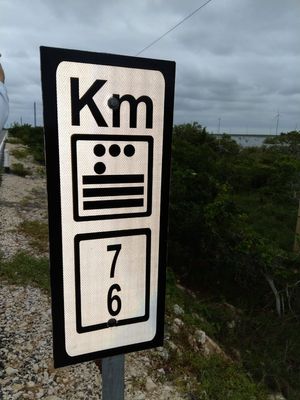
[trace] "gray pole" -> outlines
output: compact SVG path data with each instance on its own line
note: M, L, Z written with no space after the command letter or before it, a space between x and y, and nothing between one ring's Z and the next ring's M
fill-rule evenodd
M102 361L102 400L124 400L124 362L125 358L124 353L120 355L111 357L103 358Z
M276 136L278 134L278 130L279 120L279 115L280 117L279 110L276 116L277 117L276 128Z
M36 102L34 102L34 127L36 127Z

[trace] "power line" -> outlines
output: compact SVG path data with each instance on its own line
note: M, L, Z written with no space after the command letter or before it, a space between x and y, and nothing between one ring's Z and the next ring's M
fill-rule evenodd
M143 52L155 44L167 35L174 30L180 25L190 18L195 14L201 9L213 0L208 0L203 4L188 15L175 25L162 35L145 47L140 51L136 54L136 56L140 55Z

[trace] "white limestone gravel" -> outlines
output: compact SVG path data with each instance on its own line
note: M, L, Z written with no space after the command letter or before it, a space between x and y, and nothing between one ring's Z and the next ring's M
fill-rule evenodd
M21 177L13 174L3 174L2 179L2 183L0 187L0 231L1 235L0 246L0 251L6 259L12 256L22 249L36 255L36 251L30 246L29 239L20 233L18 226L23 220L34 220L47 221L46 192L46 181L45 177L41 177L41 173L42 167L37 165L32 162L31 157L28 157L24 160L19 160L10 155L11 164L18 162L22 162L30 170L32 174L25 177ZM19 149L23 146L18 145L8 144L6 146L7 150Z
M94 362L88 362L58 369L53 369L52 348L52 335L50 301L49 296L38 288L32 287L23 287L0 282L0 400L31 399L58 400L101 399L101 376L98 368ZM33 171L31 177L23 178L10 174L4 174L0 188L0 250L8 259L21 250L25 250L36 256L39 256L29 243L29 239L18 232L18 226L24 219L46 221L45 178L41 177L37 167L28 158L25 165ZM133 353L126 355L125 380L125 400L182 400L186 398L178 392L174 382L170 381L162 366L168 362L169 355L166 347L147 351ZM19 146L9 145L10 150Z
M0 293L0 399L7 400L23 399L74 400L87 399L85 400L101 399L101 378L99 370L94 362L88 362L57 369L53 369L52 352L51 317L49 297L38 288L1 284ZM155 349L126 355L125 378L125 399L130 400L146 399L153 400L181 400L185 398L178 393L172 382L167 382L163 369L157 369L157 358L165 358L166 349Z

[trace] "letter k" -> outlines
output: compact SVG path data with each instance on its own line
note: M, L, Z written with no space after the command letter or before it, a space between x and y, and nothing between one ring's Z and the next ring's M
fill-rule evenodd
M79 78L70 77L71 89L71 105L72 121L72 125L80 126L80 111L86 106L88 106L98 126L108 127L106 122L96 104L93 99L95 95L102 87L106 82L106 80L96 80L92 85L85 93L82 97L79 97Z

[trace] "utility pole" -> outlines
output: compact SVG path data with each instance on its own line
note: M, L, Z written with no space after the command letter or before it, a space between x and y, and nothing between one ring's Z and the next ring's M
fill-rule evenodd
M294 251L295 253L299 253L300 248L300 244L299 240L300 236L300 199L299 201L298 212L296 226L295 236L294 243Z
M278 110L276 117L277 117L276 126L276 136L278 133L279 119L280 115Z
M34 127L36 127L36 102L34 102Z
M219 116L218 121L218 134L220 134L221 118Z

